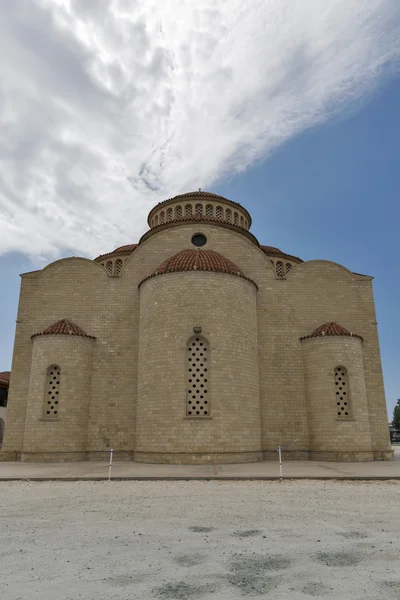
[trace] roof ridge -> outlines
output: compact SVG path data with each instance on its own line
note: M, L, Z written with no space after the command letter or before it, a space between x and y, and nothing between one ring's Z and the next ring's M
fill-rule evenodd
M333 321L330 321L319 326L309 335L301 337L300 340L302 340L319 337L332 336L341 336L356 337L363 340L362 336L351 332L341 325Z
M75 324L71 321L65 318L60 320L53 323L41 332L32 335L31 338L43 335L61 334L62 335L71 335L93 339L96 339L95 336L88 335L81 327Z

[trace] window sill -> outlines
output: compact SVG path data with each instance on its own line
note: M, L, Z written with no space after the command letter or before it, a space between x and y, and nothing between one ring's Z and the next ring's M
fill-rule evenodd
M202 416L198 415L190 416L192 415L187 415L183 418L189 420L208 420L212 419L212 416Z

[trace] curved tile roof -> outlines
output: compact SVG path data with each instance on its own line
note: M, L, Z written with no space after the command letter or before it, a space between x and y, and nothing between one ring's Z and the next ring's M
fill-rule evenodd
M246 277L238 266L218 252L211 250L203 250L198 248L196 249L189 249L183 250L168 258L159 266L153 274L145 278L141 283L149 278L164 274L176 272L197 271L204 271L224 273L239 276L254 283L252 280Z
M270 246L260 245L261 250L266 254L269 255L281 255L281 256L297 260L301 262L303 262L303 260L296 256L290 255L284 252L277 248Z
M310 335L301 337L301 340L314 338L318 337L333 336L343 336L356 337L362 340L363 339L360 335L353 333L349 332L346 328L334 322L328 322L316 328Z
M62 319L54 323L41 332L35 334L30 337L33 338L42 335L58 334L67 335L71 335L89 338L92 339L97 339L93 336L87 335L79 326L66 319Z

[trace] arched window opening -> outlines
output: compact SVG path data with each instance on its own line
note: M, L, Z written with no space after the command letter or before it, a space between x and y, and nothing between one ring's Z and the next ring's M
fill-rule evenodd
M213 215L213 206L209 204L207 205L206 206L206 216L212 217Z
M111 275L113 271L113 262L111 261L107 261L106 265L106 269L108 273L109 274Z
M241 214L240 219L240 226L243 227L244 225L244 218Z
M61 368L57 365L51 365L47 370L46 389L44 405L44 416L50 418L54 418L58 417L59 413L60 392L61 376Z
M159 221L158 215L156 215L155 218L154 222L155 220L155 226L157 226Z
M171 222L173 219L173 213L172 208L168 208L167 211L167 222Z
M115 263L115 273L116 275L120 275L122 270L123 263L122 259L117 259Z
M210 365L208 344L204 338L196 336L189 340L186 353L187 375L186 416L197 418L196 417L210 416L209 374L209 365Z
M216 209L216 218L221 219L223 218L223 208L221 206L217 206Z
M192 216L192 206L190 204L186 204L188 205L185 205L185 216Z
M284 269L283 264L281 261L277 261L276 264L276 276L279 278L283 278L284 276Z
M350 396L349 383L347 370L344 366L339 366L335 368L334 375L335 392L336 404L336 414L337 418L347 418L351 417L350 402Z
M175 217L178 218L182 218L182 206L178 205L175 210Z
M4 419L0 418L0 448L1 448L3 440L5 425Z
M231 223L232 213L231 209L227 208L229 209L226 209L225 218L226 222Z
M290 263L286 263L286 274L287 274L291 271L292 267L292 264Z
M238 213L236 212L234 212L234 224L237 225L238 225L239 217Z
M195 214L199 216L201 216L203 212L203 209L202 204L196 204L195 209Z
M165 213L163 210L160 215L160 224L164 224L165 222Z
M244 225L247 230L248 227L248 222L245 218L244 223Z

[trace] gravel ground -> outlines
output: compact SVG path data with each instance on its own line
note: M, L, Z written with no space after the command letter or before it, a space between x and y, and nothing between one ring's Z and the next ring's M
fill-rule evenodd
M0 482L0 551L1 557L0 600L115 600L146 599L153 600L215 600L243 598L271 598L281 600L315 598L363 600L400 599L400 482L259 481L249 482L210 481L133 481L121 482Z

